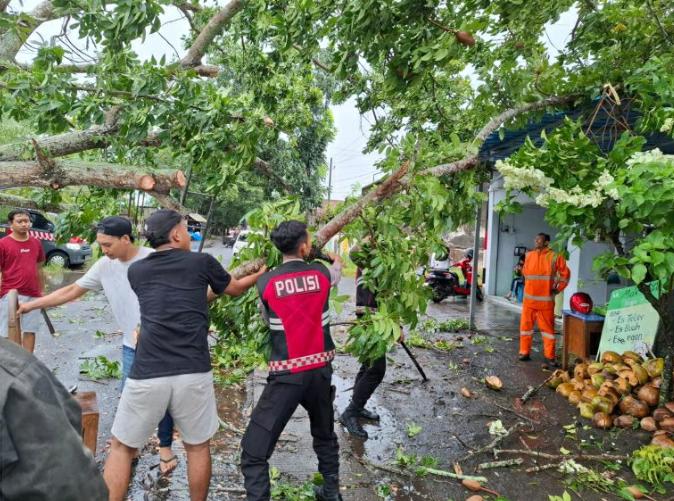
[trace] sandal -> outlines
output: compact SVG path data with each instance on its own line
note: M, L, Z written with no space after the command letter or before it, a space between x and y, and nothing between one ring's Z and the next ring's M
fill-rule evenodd
M174 455L170 458L166 459L160 459L160 471L161 475L167 475L171 474L176 467L178 463L178 459L176 455ZM176 463L172 467L168 466L164 467L164 466L174 462Z

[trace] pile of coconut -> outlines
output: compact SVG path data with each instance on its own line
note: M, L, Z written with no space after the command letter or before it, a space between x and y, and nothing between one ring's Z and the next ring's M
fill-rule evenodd
M664 368L664 358L654 358L645 360L637 353L629 351L622 354L608 351L603 353L600 362L581 362L576 364L573 370L573 378L568 372L561 370L555 371L548 382L549 386L568 400L570 404L577 406L582 417L592 420L593 425L598 428L607 429L614 426L624 428L641 428L650 432L655 432L652 443L674 448L674 442L670 435L674 430L674 401L658 407L661 379Z

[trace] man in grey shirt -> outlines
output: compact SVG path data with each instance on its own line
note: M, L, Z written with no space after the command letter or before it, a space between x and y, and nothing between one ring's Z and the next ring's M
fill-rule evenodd
M88 271L84 276L72 284L57 290L48 295L20 305L19 313L25 313L36 309L54 307L75 300L91 290L103 290L111 308L116 321L123 334L122 370L123 374L122 386L131 369L135 357L136 337L136 329L140 322L140 312L137 298L129 283L127 276L128 269L131 264L147 257L154 250L144 247L137 247L134 243L131 224L128 219L118 216L104 218L97 226L97 241L104 255ZM160 471L165 474L173 470L177 464L177 460L171 449L173 434L173 421L168 413L158 425L158 435L160 443Z

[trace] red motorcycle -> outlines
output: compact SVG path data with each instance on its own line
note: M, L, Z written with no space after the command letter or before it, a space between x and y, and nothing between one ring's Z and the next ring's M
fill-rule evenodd
M471 292L471 283L461 284L458 274L452 271L440 270L430 270L425 279L426 286L431 287L432 295L432 302L438 303L450 296L469 297ZM482 302L484 298L481 287L477 286L476 297L478 301Z

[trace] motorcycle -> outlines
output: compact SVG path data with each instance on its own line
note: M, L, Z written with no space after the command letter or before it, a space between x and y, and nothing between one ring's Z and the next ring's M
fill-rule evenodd
M459 278L458 274L450 270L443 270L431 269L427 274L425 280L425 285L431 288L432 294L432 302L439 303L446 298L450 296L469 297L471 292L470 284L461 284ZM476 292L476 298L480 303L484 299L481 287L478 286Z

